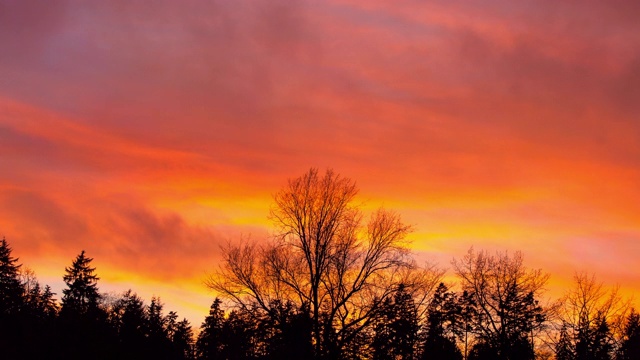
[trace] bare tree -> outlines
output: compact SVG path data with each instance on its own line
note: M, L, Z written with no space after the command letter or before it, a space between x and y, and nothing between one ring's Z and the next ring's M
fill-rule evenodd
M567 291L560 301L559 314L559 325L563 327L569 336L570 342L564 346L574 353L576 360L595 358L599 352L606 357L612 354L614 349L618 347L624 333L624 321L630 310L630 301L622 298L619 293L617 287L608 288L596 280L595 276L584 273L576 273L574 277L574 286ZM564 348L556 347L558 351Z
M507 252L490 255L483 251L478 252L471 249L462 259L453 261L453 267L461 282L462 290L469 294L470 301L475 309L472 318L472 328L477 339L476 350L491 358L506 359L522 359L533 358L534 335L542 328L545 321L545 312L538 301L548 277L539 270L528 269L524 266L522 253L517 252L510 256Z
M291 301L302 307L308 307L312 322L312 339L317 355L326 355L339 350L369 324L371 317L385 299L393 294L401 283L409 289L418 289L417 283L433 286L442 274L430 268L421 274L407 249L406 235L411 231L411 227L403 223L397 214L381 209L374 212L366 223L359 207L353 204L357 189L354 182L329 170L321 177L316 169L312 169L302 176L288 181L288 185L274 196L275 205L269 213L277 231L272 241L261 246L249 243L228 246L224 251L224 264L208 281L209 287L230 299L238 306L245 308L257 306L265 310L275 301Z

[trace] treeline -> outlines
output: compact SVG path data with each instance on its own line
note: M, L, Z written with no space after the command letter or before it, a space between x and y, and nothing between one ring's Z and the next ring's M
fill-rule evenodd
M455 284L443 284L444 271L433 265L420 266L412 257L406 237L412 230L396 213L383 209L373 210L368 217L355 200L358 190L354 182L329 170L324 174L312 169L300 177L289 180L286 186L275 194L269 217L273 223L274 235L271 240L258 243L247 242L226 247L221 267L209 278L208 285L225 299L233 309L226 318L215 303L200 340L210 345L211 358L232 358L225 351L234 347L226 337L240 327L246 339L242 344L253 344L245 350L232 352L245 354L242 358L262 358L287 348L286 358L349 359L528 360L534 359L585 360L640 359L640 325L638 315L615 290L607 290L592 277L577 273L575 284L560 300L546 300L544 290L549 276L540 270L527 268L521 254L475 252L472 248L464 257L452 261L452 269L456 276Z
M575 285L560 301L541 306L535 295L546 278L537 272L524 269L521 254L492 256L471 251L454 265L462 284L461 291L453 291L441 281L428 297L416 298L417 293L402 283L390 293L358 328L351 331L349 340L340 344L336 340L337 331L328 323L323 323L323 347L332 347L330 354L317 355L313 337L313 316L308 305L298 306L292 301L271 300L265 309L257 304L247 307L226 308L221 299L215 299L196 337L187 319L180 320L174 311L164 314L162 301L154 296L148 305L130 289L117 296L98 293L98 278L89 258L82 251L65 271L64 280L67 286L59 303L49 286L40 286L32 272L22 269L4 238L0 248L0 359L275 359L416 359L469 360L510 359L610 360L640 359L640 315L612 291L607 291L591 277L577 275Z
M587 274L576 274L574 284L556 301L544 297L548 274L526 267L521 253L489 253L470 249L466 255L451 262L456 281L450 284L444 283L444 271L435 265L418 265L408 249L407 235L413 230L395 213L380 208L367 218L353 200L358 191L354 182L329 170L322 176L314 168L276 193L270 216L276 232L270 241L241 243L223 248L223 260L206 284L218 294L196 335L187 320L179 321L175 311L164 314L162 302L154 297L148 305L130 290L116 297L98 293L96 272L83 251L64 272L65 287L59 304L48 286L42 288L30 272L22 270L5 239L0 246L0 359L46 358L61 359L292 359L353 360L357 359L456 360L623 360L640 359L640 316L614 288L607 288Z
M149 304L130 290L116 296L100 293L97 284L99 279L91 264L92 260L82 251L65 270L63 279L66 285L59 303L48 285L42 287L32 272L22 268L7 242L4 238L0 244L0 359L193 359L193 331L187 319L179 320L175 312L164 313L163 305L159 298L152 298Z

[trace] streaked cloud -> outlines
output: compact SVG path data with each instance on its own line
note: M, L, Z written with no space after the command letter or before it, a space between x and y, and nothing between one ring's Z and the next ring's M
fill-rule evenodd
M640 209L640 122L640 66L638 5L631 1L601 2L491 1L480 4L458 1L337 1L299 1L158 1L153 6L137 1L31 3L0 0L0 159L0 232L9 238L18 256L44 278L59 276L76 253L85 248L97 261L108 289L119 284L171 291L171 284L180 284L169 302L204 315L208 306L200 280L219 260L219 245L246 236L266 238L270 230L266 216L274 193L290 178L312 167L330 167L358 182L366 208L392 207L416 227L413 244L420 255L446 263L473 245L479 248L523 250L532 264L552 271L556 284L570 279L574 270L592 269L605 279L618 280L630 291L640 289L634 266ZM185 303L184 294L197 293L202 304Z

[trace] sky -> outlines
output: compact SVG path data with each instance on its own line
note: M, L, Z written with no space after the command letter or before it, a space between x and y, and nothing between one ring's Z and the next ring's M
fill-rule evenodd
M350 0L304 1L154 1L34 1L0 0L0 236L5 236L22 263L61 295L63 270L82 249L95 261L101 291L119 292L131 288L146 299L159 295L167 306L199 327L215 295L203 285L204 278L220 265L220 246L246 239L266 242L273 229L267 217L275 192L311 168L329 169L356 181L364 210L382 206L395 211L415 229L410 237L416 258L446 267L473 246L477 250L523 252L527 266L550 272L549 292L557 297L576 272L588 271L607 284L618 284L625 294L640 293L640 27L638 1L360 1Z

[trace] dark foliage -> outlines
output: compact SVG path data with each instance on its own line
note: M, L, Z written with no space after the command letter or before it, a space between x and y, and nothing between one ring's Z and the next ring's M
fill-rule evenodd
M575 360L605 360L610 359L613 352L613 346L610 330L607 321L604 317L598 316L592 324L580 327L575 342Z
M456 336L457 322L461 319L462 309L455 294L448 291L447 287L441 283L438 287L428 308L426 330L426 337L423 348L422 359L458 360L462 360L463 356L456 344Z
M221 301L216 298L211 306L209 314L202 325L200 334L196 343L196 353L199 359L207 360L212 359L308 359L313 358L313 349L311 339L311 323L307 308L296 309L292 303L273 302L270 306L270 312L265 312L257 308L249 310L245 309L238 309L231 311L226 318L225 313L221 308Z
M568 333L566 324L563 325L559 333L559 341L555 346L556 360L571 360L575 358L575 353L571 339Z
M21 324L20 310L23 306L24 299L23 297L24 289L18 277L21 265L18 264L18 259L12 256L12 250L4 237L0 243L0 348L6 349L6 354L7 358L18 358L19 354L18 348L14 345L20 342L22 333Z
M374 325L374 335L372 343L373 353L373 359L377 360L398 359L413 359L415 355L418 338L418 332L419 328L417 316L417 310L412 297L406 290L406 289L401 283L393 297L385 300L380 309Z
M172 311L165 313L163 303L155 296L147 303L130 289L118 296L99 294L97 274L91 259L82 251L65 271L64 280L66 284L60 306L49 286L41 286L31 271L22 269L4 238L0 246L1 337L0 359L122 359L199 360L353 359L490 360L535 359L530 334L542 320L543 313L531 291L525 292L515 286L507 286L500 294L500 305L495 314L502 321L500 331L486 331L488 316L486 309L479 308L478 301L487 301L471 291L453 292L441 283L421 309L415 302L414 295L401 283L377 308L374 315L360 321L348 319L358 330L340 329L340 342L330 322L321 322L326 325L321 331L324 353L315 352L314 326L308 305L299 306L290 301L273 300L266 304L235 308L226 313L221 300L215 299L195 341L191 325ZM623 329L614 336L608 318L598 313L589 318L585 317L577 324L567 323L558 331L554 350L557 360L623 360L640 359L640 315L632 310L625 319Z
M30 270L23 273L7 242L3 238L0 248L0 359L157 359L186 360L195 358L193 347L193 332L188 320L177 321L177 313L171 312L165 316L159 299L153 298L149 306L145 306L143 300L130 290L109 303L99 292L95 268L91 266L92 259L86 256L84 250L75 258L71 266L65 269L64 280L67 287L63 290L62 307L59 306L49 285L41 287Z
M640 315L633 308L626 320L624 328L624 336L620 347L618 350L616 358L618 360L627 360L640 359Z
M21 265L17 263L18 259L12 256L12 250L4 237L0 243L0 316L5 316L14 315L18 313L23 303L23 295L24 289L18 278Z

